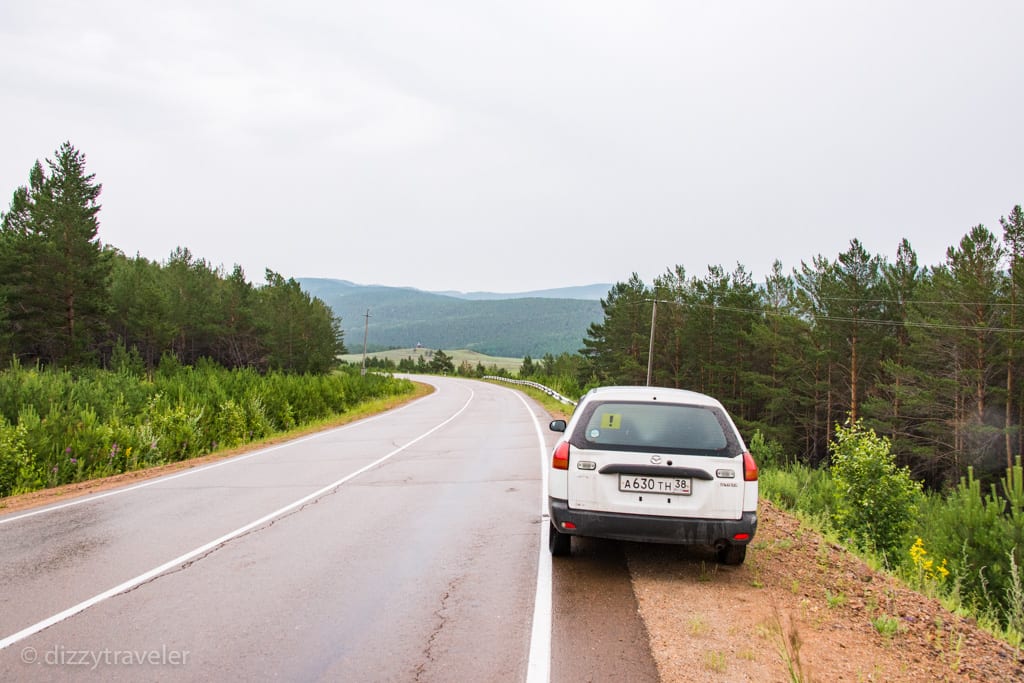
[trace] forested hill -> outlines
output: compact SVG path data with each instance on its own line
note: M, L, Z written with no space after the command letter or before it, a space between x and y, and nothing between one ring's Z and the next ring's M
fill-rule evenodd
M580 349L589 325L604 318L598 299L550 298L553 292L513 295L519 298L487 300L470 300L461 295L436 294L411 288L360 285L341 280L314 278L297 278L303 290L325 302L342 320L346 344L351 349L361 349L364 335L365 313L370 312L368 342L369 350L420 345L434 349L469 349L496 356L540 358L545 354L575 353Z

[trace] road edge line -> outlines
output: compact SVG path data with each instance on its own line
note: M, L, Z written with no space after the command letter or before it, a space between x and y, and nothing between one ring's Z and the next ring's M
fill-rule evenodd
M530 405L520 392L513 392L528 410L533 420L539 446L541 477L541 507L539 517L539 550L537 566L536 587L526 679L527 683L548 683L550 676L552 617L552 561L547 546L547 528L550 522L548 510L547 466L547 449L537 417Z

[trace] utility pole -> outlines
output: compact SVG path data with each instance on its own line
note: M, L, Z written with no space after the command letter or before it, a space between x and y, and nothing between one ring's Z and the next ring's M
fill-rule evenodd
M363 355L362 364L361 375L365 375L366 371L366 357L367 349L368 327L368 323L370 316L370 310L368 307L365 317L364 338Z
M651 386L655 332L655 324L656 318L657 300L652 300L652 311L650 337L647 376L647 386Z

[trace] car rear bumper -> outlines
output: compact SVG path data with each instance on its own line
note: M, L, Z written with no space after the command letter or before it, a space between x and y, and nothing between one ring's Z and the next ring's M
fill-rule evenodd
M549 498L549 509L552 521L560 532L574 535L632 541L679 544L716 545L723 543L734 545L745 545L753 538L757 525L757 512L744 512L740 520L684 518L627 514L570 509L566 500ZM576 528L565 528L564 523L571 523Z

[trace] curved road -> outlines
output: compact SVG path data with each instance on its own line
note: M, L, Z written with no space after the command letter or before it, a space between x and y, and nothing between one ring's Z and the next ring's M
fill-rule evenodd
M397 410L342 427L138 485L26 513L0 516L0 680L231 680L432 681L475 680L514 681L632 679L656 680L619 545L581 543L577 556L552 568L544 546L543 472L551 439L544 410L514 390L479 382L440 378L419 378L436 386L437 392Z

